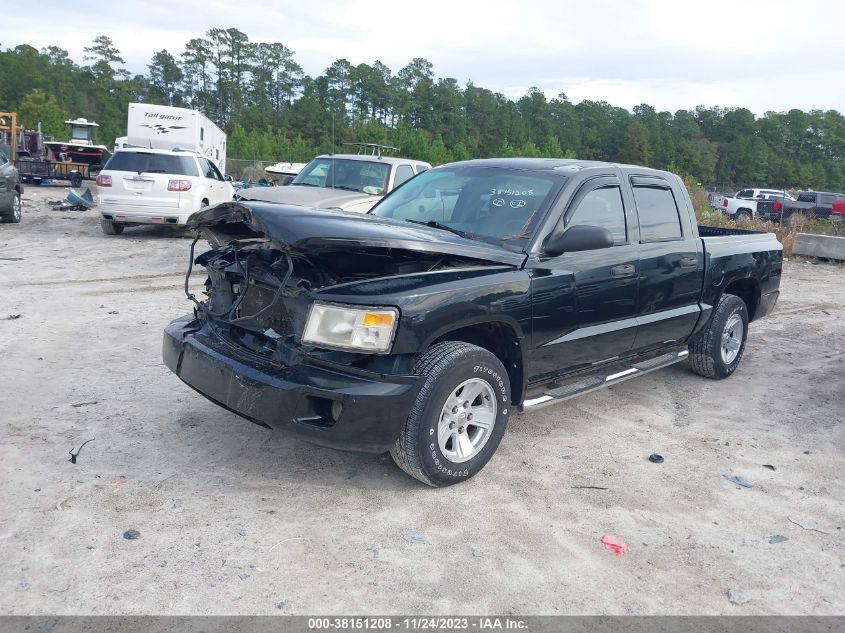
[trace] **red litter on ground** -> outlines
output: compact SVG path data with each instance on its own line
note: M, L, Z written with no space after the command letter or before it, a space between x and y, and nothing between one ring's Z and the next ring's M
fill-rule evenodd
M627 544L610 535L605 534L601 537L600 542L605 548L619 556L623 555L626 551L628 547Z

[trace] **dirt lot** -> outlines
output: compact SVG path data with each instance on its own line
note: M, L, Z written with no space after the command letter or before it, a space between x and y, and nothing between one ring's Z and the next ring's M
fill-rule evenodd
M178 614L373 613L844 614L845 596L845 270L836 266L788 262L777 313L753 325L743 366L728 382L708 382L680 366L514 420L496 456L479 477L458 487L434 491L407 477L385 456L362 456L318 448L250 424L210 403L182 384L160 362L161 331L167 321L190 310L180 287L190 241L160 229L131 229L118 238L101 235L93 212L50 212L43 202L64 196L62 188L27 189L23 223L0 227L0 614ZM618 558L598 543L606 532L626 541L630 550ZM745 590L752 599L741 607L727 600L728 589ZM740 489L723 475L742 475L753 487ZM67 452L90 438L74 466ZM666 456L661 466L646 460L654 451ZM123 537L130 528L141 533L134 541ZM789 540L770 544L774 534Z

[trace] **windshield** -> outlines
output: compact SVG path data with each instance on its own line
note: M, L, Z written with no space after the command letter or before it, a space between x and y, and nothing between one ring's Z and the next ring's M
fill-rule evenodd
M421 223L425 223L463 233L468 237L497 242L528 237L566 178L549 170L543 172L494 167L447 167L427 171L413 179L387 197L371 211L372 215Z
M161 173L174 175L197 176L199 175L195 160L191 156L158 154L141 152L117 152L110 157L103 170L134 172Z
M314 159L306 165L291 183L291 185L310 186L343 189L375 195L382 195L386 189L390 168L389 164L362 160L323 157Z

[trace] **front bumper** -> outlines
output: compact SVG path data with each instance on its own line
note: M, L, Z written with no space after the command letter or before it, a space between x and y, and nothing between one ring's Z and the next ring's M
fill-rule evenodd
M324 446L346 450L376 453L385 452L395 443L422 385L423 377L386 375L354 369L339 365L304 361L288 367L265 361L223 342L200 321L186 317L172 322L165 330L163 344L163 362L187 384L213 402L262 426L283 430L302 439Z

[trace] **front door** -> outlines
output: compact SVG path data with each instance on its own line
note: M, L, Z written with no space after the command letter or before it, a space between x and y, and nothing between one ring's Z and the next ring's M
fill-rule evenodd
M558 374L615 359L629 352L635 340L637 299L638 253L633 221L633 211L626 213L618 177L600 177L588 181L582 185L563 216L562 226L565 230L576 225L600 226L608 229L614 237L614 246L597 250L568 253L526 264L532 278L533 333L534 349L530 381L541 381Z

